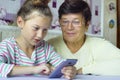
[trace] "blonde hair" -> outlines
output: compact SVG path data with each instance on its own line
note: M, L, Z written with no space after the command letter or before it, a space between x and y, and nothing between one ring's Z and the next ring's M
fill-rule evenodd
M22 6L19 10L17 14L17 16L21 16L24 20L27 20L27 16L29 16L33 11L37 11L39 14L40 16L41 14L49 17L52 18L52 14L50 9L48 5L48 4L50 0L26 0Z

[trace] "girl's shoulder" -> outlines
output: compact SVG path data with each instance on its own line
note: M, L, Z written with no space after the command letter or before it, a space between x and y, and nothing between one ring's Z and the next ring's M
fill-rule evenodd
M13 37L9 37L11 38L7 38L1 41L0 44L9 44L7 45L11 44L14 44L15 42L15 38Z

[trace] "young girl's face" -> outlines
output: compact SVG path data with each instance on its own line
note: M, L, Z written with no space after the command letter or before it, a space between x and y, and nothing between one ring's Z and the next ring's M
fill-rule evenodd
M19 24L19 25L21 29L21 34L23 38L24 38L26 42L33 46L37 44L38 43L43 40L43 39L47 33L48 28L49 29L51 22L51 18L50 17L42 16L33 16L27 20L26 21L22 20L21 21Z

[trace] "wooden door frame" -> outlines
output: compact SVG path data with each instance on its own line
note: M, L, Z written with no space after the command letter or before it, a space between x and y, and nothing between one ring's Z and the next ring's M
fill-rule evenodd
M120 48L120 0L117 0L117 47Z

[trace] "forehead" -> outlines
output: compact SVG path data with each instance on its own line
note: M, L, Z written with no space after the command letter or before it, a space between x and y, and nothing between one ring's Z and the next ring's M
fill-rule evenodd
M83 19L83 16L79 13L74 13L70 14L63 14L61 18L62 19L70 19L68 20L73 19L81 19L79 20Z
M52 21L50 17L46 16L34 15L33 15L28 18L30 19L28 19L24 22L28 25L32 25L30 26L34 25L38 25L38 26L46 28L50 26L51 25L51 21Z
M38 11L32 11L30 14L25 17L26 19L26 20L39 16L44 17L48 17Z
M26 16L26 21L34 19L37 19L35 20L40 19L36 22L43 20L44 21L50 21L51 23L52 17L48 16L46 16L43 14L37 11L33 11L32 13Z

